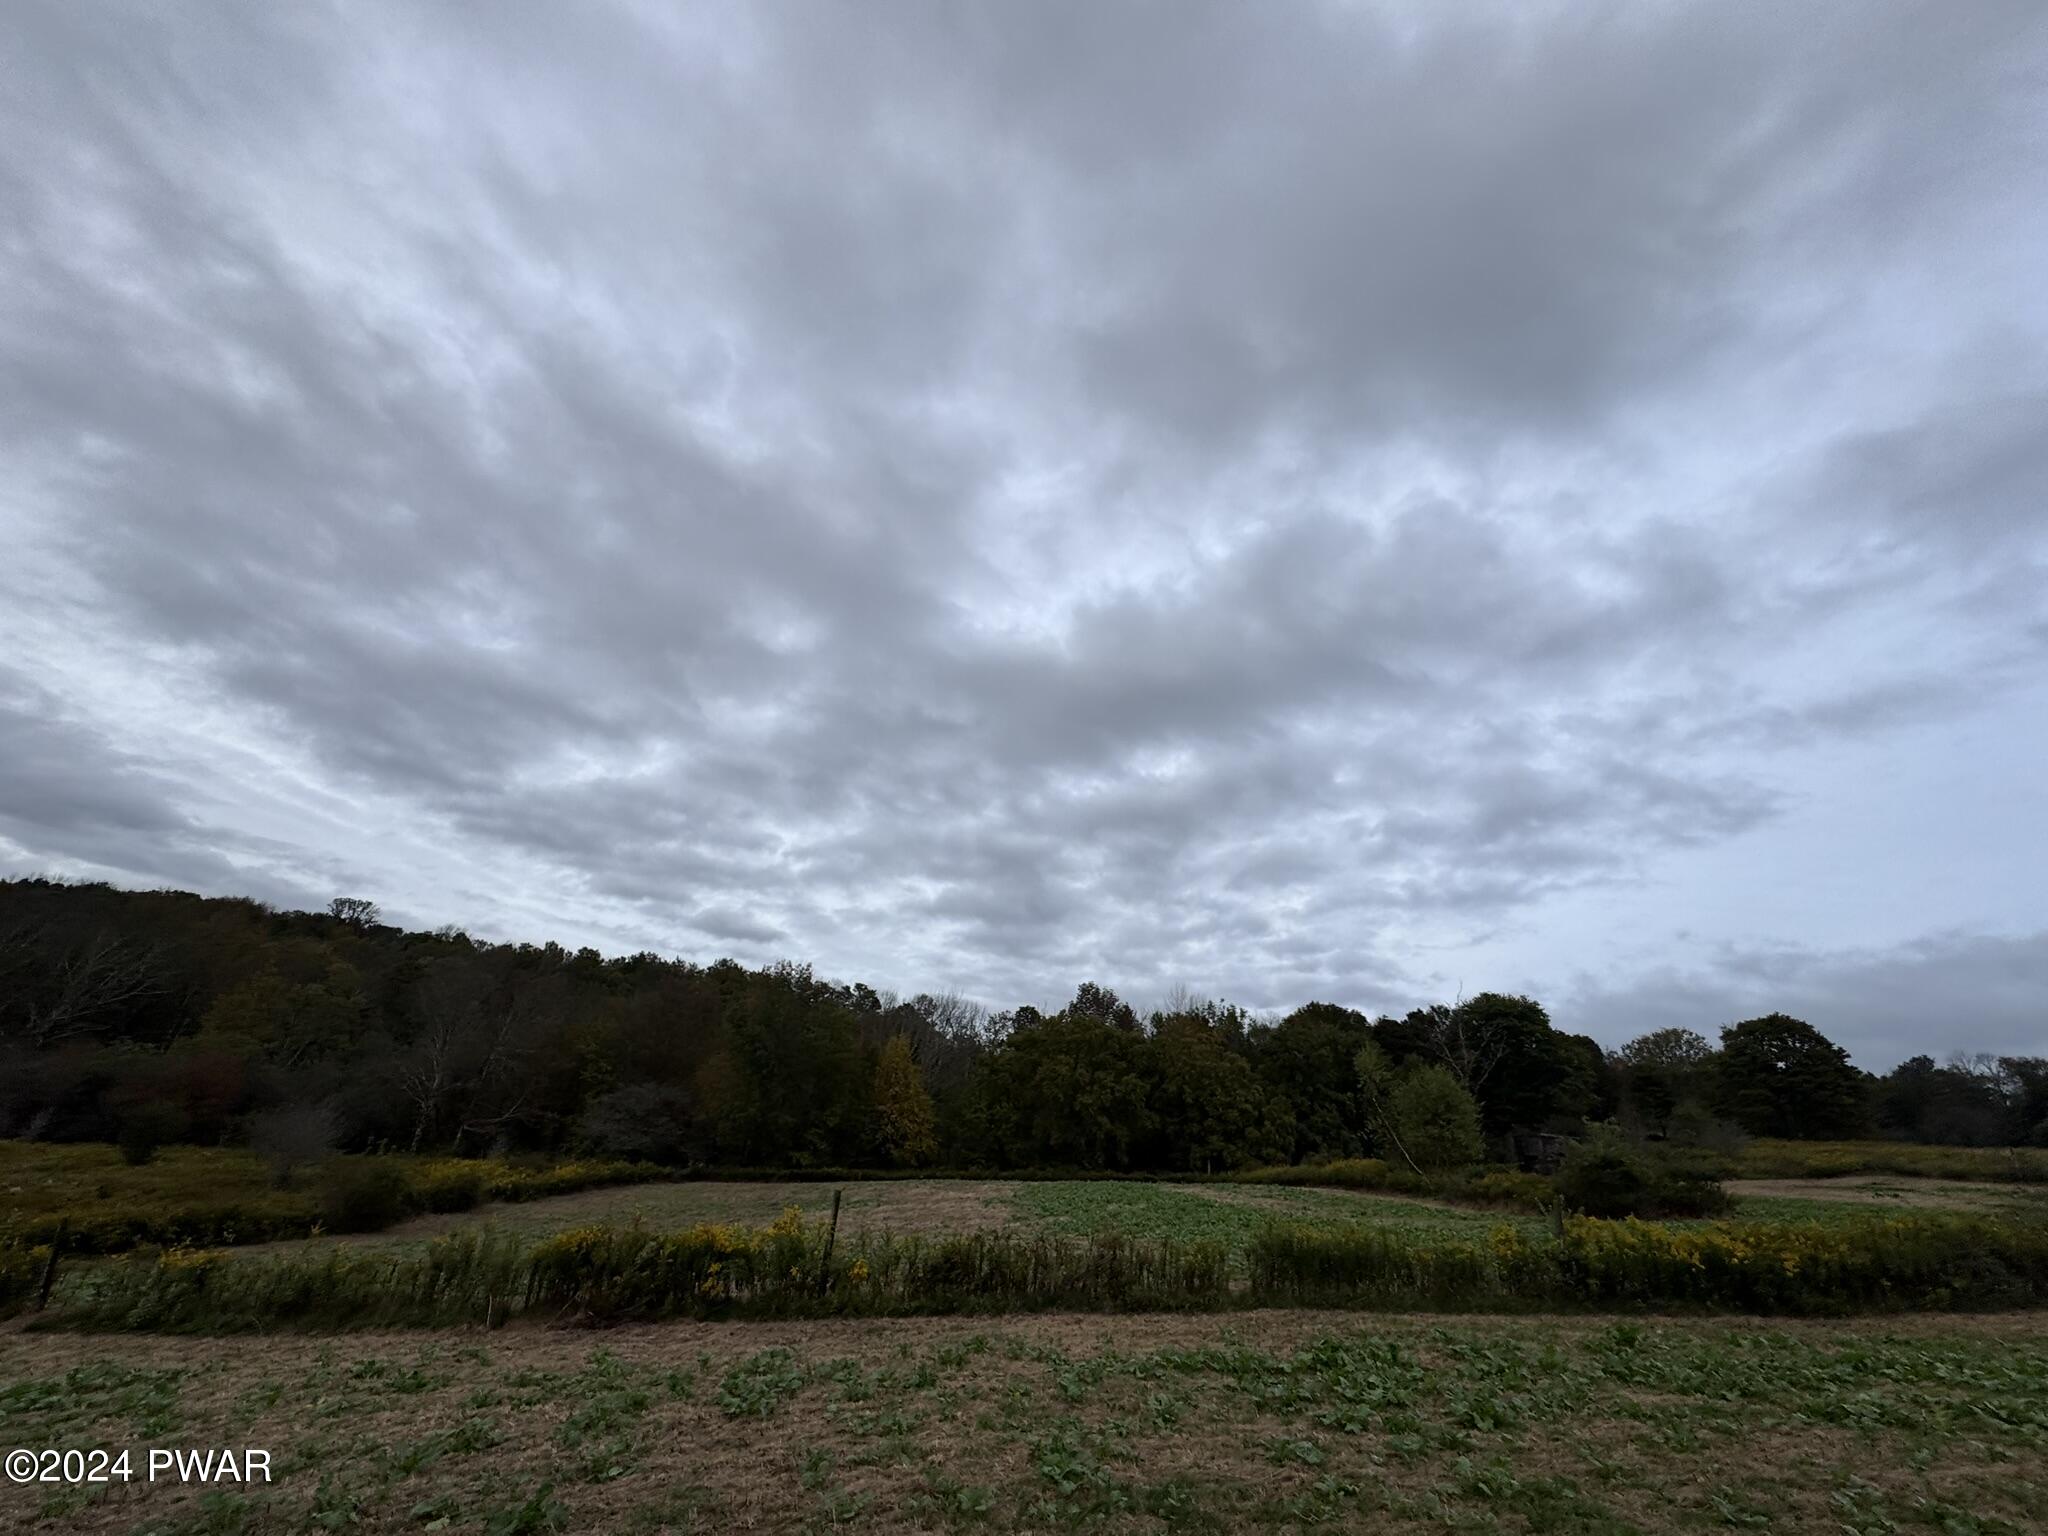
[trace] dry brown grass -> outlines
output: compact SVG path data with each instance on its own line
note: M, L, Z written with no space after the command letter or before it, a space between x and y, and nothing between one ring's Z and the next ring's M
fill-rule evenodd
M591 1224L627 1225L637 1221L655 1230L679 1230L703 1223L728 1223L752 1227L765 1225L794 1205L810 1219L828 1214L835 1186L813 1182L680 1181L599 1188L516 1204L493 1204L465 1213L421 1216L379 1232L323 1240L376 1248L419 1245L458 1229L487 1226L537 1241L563 1231ZM841 1233L848 1238L864 1232L939 1233L997 1229L1011 1217L1009 1201L1017 1186L1010 1181L908 1180L855 1182L843 1186ZM297 1242L248 1245L242 1253L282 1252L302 1247Z
M1799 1199L1913 1209L2001 1210L2020 1207L2048 1210L2048 1199L2022 1185L1897 1177L1881 1175L1860 1175L1828 1178L1778 1178L1730 1180L1724 1184L1729 1193L1738 1197Z

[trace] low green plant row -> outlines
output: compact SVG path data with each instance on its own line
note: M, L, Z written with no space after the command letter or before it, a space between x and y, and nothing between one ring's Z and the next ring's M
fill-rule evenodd
M63 1286L52 1323L89 1329L215 1332L293 1327L494 1324L521 1314L604 1323L640 1319L903 1315L1071 1310L1207 1310L1288 1305L1397 1309L1702 1309L1791 1314L2024 1307L2048 1303L2048 1226L1945 1213L1883 1218L1826 1226L1727 1223L1699 1230L1571 1217L1554 1240L1502 1226L1482 1241L1443 1241L1352 1229L1271 1226L1249 1246L1249 1281L1235 1278L1223 1243L978 1234L939 1238L867 1236L827 1253L824 1228L791 1212L765 1230L706 1225L671 1234L598 1226L563 1234L532 1247L498 1234L455 1234L411 1255L335 1249L318 1256L266 1259L177 1250L84 1267Z
M1375 1158L1348 1158L1308 1164L1275 1166L1232 1172L1219 1177L1222 1182L1280 1186L1337 1188L1381 1192L1536 1210L1555 1204L1556 1194L1552 1181L1539 1175L1497 1168L1432 1175L1419 1174Z

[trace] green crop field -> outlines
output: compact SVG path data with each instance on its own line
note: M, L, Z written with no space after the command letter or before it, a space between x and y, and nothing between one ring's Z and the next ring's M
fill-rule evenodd
M1220 1241L1238 1248L1260 1227L1275 1220L1382 1229L1409 1235L1482 1236L1503 1221L1534 1232L1542 1221L1531 1214L1382 1198L1348 1191L1277 1187L1090 1181L1019 1183L955 1179L852 1183L842 1187L842 1232L850 1237L867 1233L938 1233L999 1230L1088 1238L1117 1233L1131 1238ZM834 1187L815 1183L687 1183L642 1185L589 1191L512 1206L488 1206L459 1217L427 1218L357 1240L373 1246L420 1243L433 1235L468 1227L485 1227L538 1238L596 1222L639 1222L662 1231L703 1222L765 1223L792 1206L811 1219L830 1211Z
M1094 1236L1115 1231L1130 1237L1220 1241L1238 1248L1261 1226L1276 1221L1304 1223L1320 1227L1373 1228L1410 1236L1482 1236L1502 1222L1532 1231L1541 1229L1542 1219L1531 1214L1380 1197L1351 1191L1271 1186L1104 1183L1041 1183L1020 1185L1011 1199L1015 1220L1061 1235Z
M18 1333L0 1338L0 1439L17 1446L257 1446L272 1452L276 1481L262 1486L10 1487L0 1492L0 1525L11 1531L186 1536L333 1530L515 1532L1194 1530L2014 1532L2048 1527L2048 1332L2033 1317L1764 1325L1748 1322L1380 1318L1283 1311L1248 1316L884 1321L286 1337L232 1343Z

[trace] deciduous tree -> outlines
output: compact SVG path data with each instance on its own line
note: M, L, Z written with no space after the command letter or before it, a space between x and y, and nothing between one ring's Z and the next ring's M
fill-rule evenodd
M923 1166L935 1160L939 1152L933 1101L911 1051L909 1037L900 1034L891 1037L880 1052L873 1089L880 1143L890 1162L897 1166Z
M1867 1128L1868 1095L1865 1077L1850 1064L1846 1052L1805 1021L1776 1013L1724 1027L1716 1070L1716 1097L1721 1110L1753 1135L1826 1139L1856 1136Z

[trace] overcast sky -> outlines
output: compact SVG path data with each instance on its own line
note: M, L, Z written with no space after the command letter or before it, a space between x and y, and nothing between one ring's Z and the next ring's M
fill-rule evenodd
M1533 991L1562 1025L1616 1043L1645 1028L1796 1011L1879 1069L1914 1051L2048 1049L2048 6L2005 3L1347 4L136 5L10 6L0 95L0 867L315 904L357 893L405 924L750 962L793 956L841 979L1054 1006L1092 976L1145 1003L1178 984L1266 1009L1318 998L1379 1010L1490 988Z

